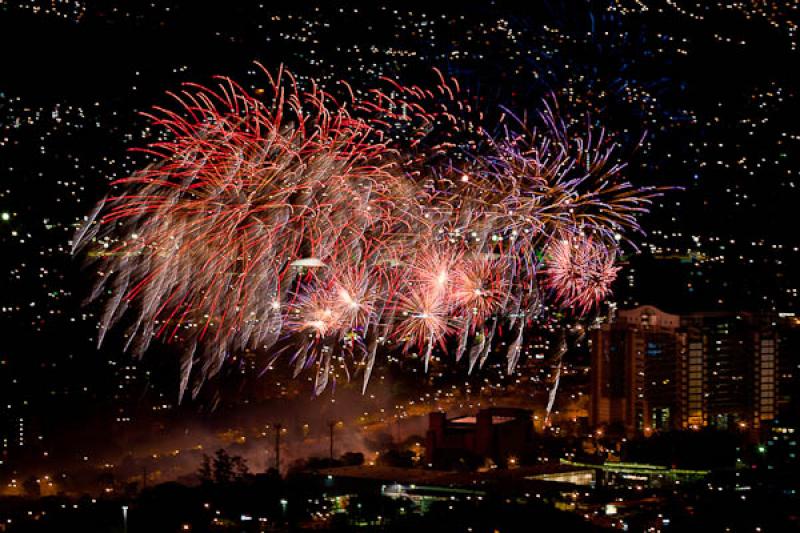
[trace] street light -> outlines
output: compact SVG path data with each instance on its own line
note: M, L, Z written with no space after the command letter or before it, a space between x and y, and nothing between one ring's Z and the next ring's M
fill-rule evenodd
M274 426L276 431L275 440L275 469L280 477L280 442L281 432L283 428L282 423L275 423Z
M331 421L327 423L329 426L329 430L330 448L329 446L330 459L333 460L334 456L334 428L343 426L343 421Z
M123 521L124 529L124 533L127 533L128 529L127 527L128 507L127 505L122 505Z

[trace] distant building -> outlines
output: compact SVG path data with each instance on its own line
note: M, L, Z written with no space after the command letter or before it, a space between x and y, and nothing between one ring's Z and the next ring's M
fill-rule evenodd
M112 394L114 411L114 423L122 425L129 425L133 420L137 402L143 395L144 388L142 376L142 371L136 363L132 361L124 361L124 363L118 363L114 361L114 389Z
M800 467L800 417L796 414L774 419L770 425L768 437L766 440L766 449L768 464L771 469L779 469L790 466L795 467Z
M790 312L779 318L779 348L780 356L778 362L778 371L779 377L778 388L779 392L778 405L779 413L795 413L800 412L800 318Z
M591 397L590 423L594 425L609 424L620 424L628 435L648 428L659 429L669 429L679 427L681 418L679 397L681 385L681 344L679 335L680 317L660 311L654 307L644 306L632 310L619 312L614 324L605 324L601 329L593 331L590 393Z
M769 324L762 324L759 317L746 313L695 313L683 317L683 330L689 363L689 387L687 400L694 406L683 427L696 427L709 426L721 429L747 428L758 431L764 422L776 417L778 372L777 363L777 331ZM702 380L697 379L702 370Z
M776 417L777 387L777 335L774 327L747 313L697 313L681 316L665 313L652 306L643 306L620 312L615 321L594 331L592 337L592 366L590 422L594 425L619 425L627 435L660 430L698 428L709 426L721 429L737 428L758 431L764 422Z
M0 414L0 462L7 461L10 451L18 445L18 435L16 429L14 416L8 412L10 408L4 408Z
M489 459L500 465L506 465L510 458L517 457L528 449L532 443L533 437L532 412L524 409L494 407L479 411L476 416L463 416L447 420L446 413L434 412L429 414L429 427L426 437L426 463L438 468L448 468L456 466L459 462L467 464Z
M17 457L33 450L38 442L37 434L40 427L40 419L31 405L25 383L20 377L20 372L5 361L0 361L0 423L0 464L6 463L10 457Z

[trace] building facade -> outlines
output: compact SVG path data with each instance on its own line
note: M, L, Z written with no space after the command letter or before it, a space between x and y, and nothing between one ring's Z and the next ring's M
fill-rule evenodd
M529 448L533 441L533 430L532 411L514 408L493 407L481 410L474 416L464 416L448 419L444 412L432 412L429 416L429 427L426 437L426 463L436 468L452 468L460 462L469 463L489 459L499 465L505 465L512 459L521 455Z
M681 346L679 337L680 317L663 312L651 306L642 306L629 311L620 311L613 324L607 324L592 332L591 395L590 421L593 425L618 424L628 435L647 428L672 429L680 418L680 403L675 401L681 379L680 354Z
M745 429L757 431L776 416L777 388L777 335L773 325L756 316L744 313L696 313L682 316L666 313L652 306L642 306L619 312L615 320L593 331L590 422L595 426L614 425L629 435L645 432L712 427L720 429Z

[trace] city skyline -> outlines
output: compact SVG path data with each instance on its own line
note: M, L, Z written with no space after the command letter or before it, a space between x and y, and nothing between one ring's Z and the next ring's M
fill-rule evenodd
M315 457L335 461L306 469L341 468L360 495L373 480L359 468L409 468L387 499L451 497L408 492L434 455L431 442L446 442L447 469L475 468L468 477L434 481L453 488L486 482L515 497L542 483L591 479L592 492L573 500L553 495L547 506L601 528L637 524L634 511L605 509L642 466L642 481L660 502L648 525L670 530L654 516L697 504L707 525L723 520L700 488L665 497L657 479L718 486L735 497L747 485L757 511L775 493L776 519L791 523L800 389L800 243L794 231L798 162L797 7L784 2L600 1L518 3L500 0L449 5L415 2L300 2L293 4L160 1L142 4L73 1L0 3L0 166L0 324L0 531L12 498L40 495L134 503L165 481L198 486L203 458L223 449L250 469L236 484L277 465L284 482ZM188 171L203 176L206 192L219 180L245 190L267 173L263 161L278 161L260 212L288 208L293 216L247 214L252 224L228 217L255 197L241 192L196 203L201 189L159 189L161 176L178 184ZM531 436L490 451L454 434L504 435L520 422ZM307 107L309 132L270 98L281 88ZM318 162L335 151L319 138L348 139L347 170ZM154 267L188 226L205 230L175 259ZM477 424L493 408L524 419L488 430ZM190 104L226 95L242 104L242 123L226 115L225 104ZM633 201L608 194L607 183L623 183ZM263 147L283 135L284 159ZM148 189L125 185L130 176L151 181ZM226 276L251 279L236 293ZM294 187L316 192L313 199L287 193ZM136 150L162 142L159 156ZM561 141L581 149L557 151ZM291 151L300 137L307 151Z

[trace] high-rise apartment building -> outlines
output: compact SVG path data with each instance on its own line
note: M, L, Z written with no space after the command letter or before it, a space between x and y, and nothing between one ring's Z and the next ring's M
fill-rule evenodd
M595 425L619 425L627 434L673 429L697 429L708 426L724 429L759 429L776 415L778 373L777 368L777 334L772 324L748 313L697 313L681 316L665 313L652 306L643 306L619 312L614 321L593 331L592 340L591 422Z
M680 316L665 313L651 306L643 306L627 311L620 311L613 324L606 324L592 333L592 372L590 392L592 397L590 419L594 425L617 423L629 434L649 428L667 429L676 425L680 403L675 401L680 380L680 344L678 335Z

